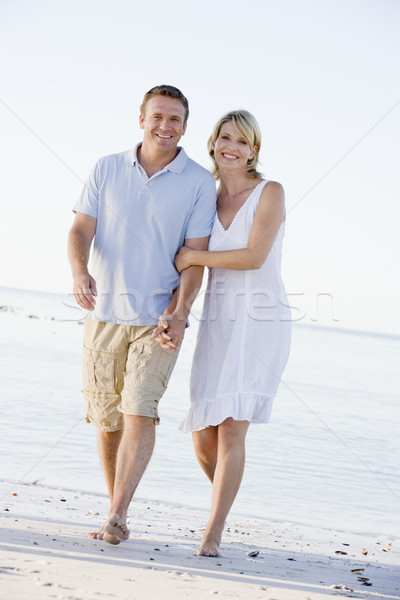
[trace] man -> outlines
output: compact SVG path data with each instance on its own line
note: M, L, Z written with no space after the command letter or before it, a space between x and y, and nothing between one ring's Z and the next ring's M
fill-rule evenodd
M101 531L89 534L92 539L101 539L116 545L130 536L126 521L128 507L152 454L155 440L155 426L159 421L157 409L158 402L165 390L182 342L191 305L201 286L202 267L190 267L179 277L174 265L174 256L183 243L195 249L206 249L215 211L215 185L211 174L189 158L178 144L186 129L189 111L187 99L177 88L161 84L144 95L139 121L144 140L133 150L105 157L97 162L73 210L76 214L69 238L68 251L73 275L75 299L81 307L90 311L91 318L85 318L83 358L84 393L87 409L87 420L98 427L99 454L110 498L110 513ZM91 276L88 270L90 247L94 238Z

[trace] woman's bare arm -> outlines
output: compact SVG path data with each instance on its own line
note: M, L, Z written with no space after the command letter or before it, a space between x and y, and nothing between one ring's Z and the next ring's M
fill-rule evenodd
M285 217L285 200L283 187L278 182L268 182L263 189L250 233L247 247L242 249L223 251L199 251L190 249L186 247L181 248L176 257L175 263L179 272L194 265L237 270L259 269L267 258L280 227Z

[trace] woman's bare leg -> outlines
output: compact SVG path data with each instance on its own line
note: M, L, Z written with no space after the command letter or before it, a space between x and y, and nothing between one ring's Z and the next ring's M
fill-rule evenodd
M203 430L197 432L193 432L192 437L197 459L201 467L211 482L213 483L215 469L217 463L218 441L218 427L210 426Z
M219 555L219 547L226 519L239 489L244 469L245 459L245 439L249 425L249 421L237 421L229 418L217 427L217 459L213 477L213 487L211 509L207 526L200 546L197 552L198 555L215 557ZM205 464L212 465L211 460Z

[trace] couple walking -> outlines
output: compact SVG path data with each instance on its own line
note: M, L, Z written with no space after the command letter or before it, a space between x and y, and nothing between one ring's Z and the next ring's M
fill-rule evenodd
M128 507L154 450L158 403L165 390L181 346L191 306L201 286L204 266L210 267L207 290L191 375L191 407L181 429L192 432L197 459L212 484L212 505L207 526L197 554L217 557L225 521L239 488L245 463L245 438L250 422L267 422L290 346L290 317L280 273L281 251L285 220L284 193L280 183L265 181L257 170L261 139L257 122L247 110L229 113L218 121L207 144L214 167L214 176L190 159L178 144L186 130L189 110L187 98L175 87L161 84L145 94L140 110L139 122L144 138L133 150L101 158L92 171L74 208L75 220L70 232L68 248L77 303L90 313L84 324L83 373L87 420L98 428L98 449L110 499L110 511L102 529L88 536L116 545L130 536L126 522ZM214 178L220 183L217 200ZM87 267L92 244L91 271Z

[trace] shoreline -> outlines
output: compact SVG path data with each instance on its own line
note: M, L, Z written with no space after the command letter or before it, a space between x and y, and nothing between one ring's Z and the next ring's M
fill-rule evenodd
M193 600L204 598L204 594L217 594L223 598L264 598L268 600L322 600L327 594L359 598L400 598L400 540L330 530L290 523L248 518L233 514L228 519L222 542L220 559L194 556L207 518L207 511L140 499L132 501L130 513L131 538L117 546L111 546L101 541L87 539L86 534L99 526L108 509L106 496L29 484L0 481L1 513L0 572L5 596L15 600L52 598L82 600L92 595L125 599L162 596L169 600L189 597Z
M332 528L319 523L315 524L289 519L281 519L276 517L272 517L265 519L257 515L246 515L240 512L235 511L234 505L227 520L246 520L250 519L256 522L265 520L270 526L283 527L296 527L323 532L328 536L331 533L346 535L356 535L362 537L381 539L389 539L398 543L400 548L400 536L392 535L385 533L373 531L361 531L355 530L350 532L347 528ZM67 493L84 496L91 496L95 498L101 498L107 501L108 497L106 493L102 492L54 485L47 485L42 483L23 481L12 481L0 478L0 490L5 486L10 486L8 491L12 492L16 486L25 486L31 488L41 488L50 492L54 492ZM204 512L204 519L206 519L208 514L207 509L198 506L183 504L178 502L162 501L141 496L139 491L133 501L146 504L164 506L173 510L191 510L196 513L200 513ZM0 492L0 505L1 503L4 492Z

